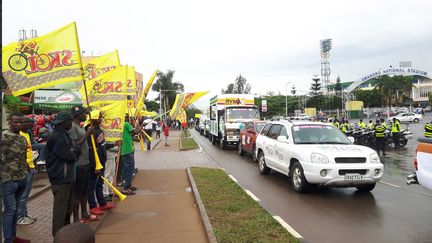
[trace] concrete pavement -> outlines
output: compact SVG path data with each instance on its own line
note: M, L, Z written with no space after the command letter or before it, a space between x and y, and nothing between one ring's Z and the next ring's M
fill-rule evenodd
M139 170L133 181L133 185L138 187L137 195L129 196L125 201L118 203L116 208L107 213L101 221L91 223L90 225L96 232L97 242L152 242L207 242L206 230L203 225L191 188L186 171L186 167L204 167L217 168L200 150L179 151L179 131L171 131L168 142L171 146L164 146L164 136L160 143L156 139L152 144L153 149L149 151L141 151L137 143L135 155L136 166ZM28 205L30 214L38 218L37 222L32 225L18 227L18 236L30 239L34 242L52 242L51 232L52 206L53 199L51 190L46 190L30 200ZM44 182L40 181L34 184L39 188L43 185L49 184L46 178Z

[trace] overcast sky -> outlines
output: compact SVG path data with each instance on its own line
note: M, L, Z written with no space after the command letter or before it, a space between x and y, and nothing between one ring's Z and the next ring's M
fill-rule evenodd
M217 94L240 74L246 78L252 87L252 93L264 94L268 91L286 93L286 83L291 82L300 91L309 91L312 74L320 74L320 57L319 40L326 38L333 38L333 48L330 55L331 81L339 75L343 81L353 81L370 72L393 65L398 67L399 61L412 61L412 66L432 72L432 2L424 0L398 0L378 1L374 0L352 1L293 1L283 0L279 1L225 0L212 1L202 0L122 0L79 0L71 1L49 0L3 0L3 45L18 40L18 29L36 29L42 35L74 21L77 25L81 49L88 54L100 55L118 48L121 64L135 65L137 71L143 73L145 81L156 68L164 72L169 69L175 70L174 80L185 84L186 92L210 90L211 94L204 97L196 104L202 108L212 95ZM158 96L152 91L150 98Z

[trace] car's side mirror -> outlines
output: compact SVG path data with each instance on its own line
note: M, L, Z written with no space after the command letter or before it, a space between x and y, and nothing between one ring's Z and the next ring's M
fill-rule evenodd
M355 138L351 136L348 136L349 142L350 140L353 144L355 142Z
M288 143L288 140L286 136L278 136L277 139L277 141L285 143Z

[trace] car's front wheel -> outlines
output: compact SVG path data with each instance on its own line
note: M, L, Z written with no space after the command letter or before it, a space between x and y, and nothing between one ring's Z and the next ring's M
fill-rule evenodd
M267 166L265 161L265 157L263 152L260 152L259 156L258 157L258 162L259 172L264 175L265 175L269 174L271 169L268 167Z
M290 172L290 180L293 190L300 193L306 192L309 189L310 185L305 178L303 169L301 165L297 160L292 166Z
M356 187L359 192L369 192L373 190L375 188L376 184L377 183L371 183L373 184L369 184L358 186Z
M414 123L418 123L419 121L418 117L417 119L416 117L414 120Z

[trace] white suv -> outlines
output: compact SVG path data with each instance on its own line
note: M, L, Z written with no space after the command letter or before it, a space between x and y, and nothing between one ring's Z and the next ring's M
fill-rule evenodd
M256 141L256 151L258 158L259 170L261 174L268 174L272 169L290 177L290 181L294 190L298 192L305 192L311 184L339 187L356 187L359 191L368 192L372 190L383 175L383 165L380 161L379 157L375 151L365 146L356 145L338 129L330 125L319 122L299 121L273 121L268 123L261 131Z

